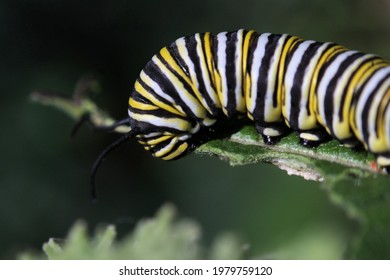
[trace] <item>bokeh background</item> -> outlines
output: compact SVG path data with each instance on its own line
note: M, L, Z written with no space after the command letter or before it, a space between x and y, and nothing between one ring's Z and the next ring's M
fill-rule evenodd
M116 135L93 132L84 127L74 139L69 136L73 121L57 110L31 103L28 96L32 90L49 89L71 94L79 77L88 72L98 73L102 86L102 93L94 99L116 118L126 117L128 95L139 72L154 53L180 36L206 31L215 32L248 28L262 32L287 33L321 41L335 41L351 48L374 53L390 58L390 0L280 0L276 1L260 0L132 1L0 0L0 111L2 124L0 142L0 258L15 258L16 254L26 250L40 250L41 244L51 237L63 237L71 225L78 219L85 219L92 230L98 224L115 224L121 234L130 231L138 220L152 215L165 202L173 202L181 216L196 220L203 229L203 241L206 247L217 234L227 231L237 233L253 256L269 258L343 258L345 250L357 234L358 224L331 202L319 183L305 181L265 164L231 168L227 163L212 157L192 155L175 162L164 162L153 158L133 141L121 147L104 162L97 177L100 197L98 203L92 203L88 190L90 166L102 148L116 139Z

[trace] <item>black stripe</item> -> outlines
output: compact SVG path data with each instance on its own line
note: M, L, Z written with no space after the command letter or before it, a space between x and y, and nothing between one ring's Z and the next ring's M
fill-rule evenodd
M371 91L363 110L361 118L362 118L362 130L363 138L366 144L368 144L369 133L368 128L370 120L369 119L368 115L370 110L372 106L372 103L374 98L378 92L379 88L381 87L384 82L390 78L390 74L387 74L386 76L379 81L375 88ZM376 135L378 135L377 130L377 123L376 126ZM383 68L379 69L382 70ZM370 76L373 77L374 75Z
M198 81L198 89L200 93L200 94L204 99L208 106L211 110L212 111L212 115L214 116L218 115L219 110L216 108L214 103L211 99L210 97L210 93L208 93L206 87L205 82L202 75L202 71L200 58L197 52L198 43L197 42L195 36L190 36L192 37L187 37L185 41L188 54L194 66L195 73ZM202 38L205 34L199 34ZM209 75L209 74L208 70L205 74ZM209 76L210 81L211 81L211 77Z
M134 88L133 91L130 96L132 96L130 97L136 101L146 104L148 104L156 106L151 101L147 99L143 96L137 91ZM146 87L147 87L144 83L143 85L146 90L150 92ZM143 83L139 78L138 81L141 85Z
M159 108L160 109L150 110L143 110L136 108L133 107L129 105L129 109L130 108L132 113L143 114L152 115L161 118L176 118L178 119L185 120L193 125L197 124L193 121L185 117L172 113L169 111Z
M254 58L254 54L257 49L258 40L260 35L261 34L255 34L249 47L247 58L247 66L246 70L249 75L251 74L251 71L253 63ZM252 98L251 89L251 85L249 88L249 92L245 93L250 96L248 97L251 98ZM250 79L251 83L253 83L254 82L251 76Z
M338 91L341 90L337 86L339 80L343 75L346 70L355 60L364 55L365 54L359 53L355 53L350 55L342 61L336 72L331 79L326 89L323 107L324 107L325 118L325 122L333 135L334 130L332 122L333 118L333 112L337 112L337 110L341 110L343 106L336 107L334 103L334 96L340 94ZM337 56L341 54L340 52ZM341 53L344 54L344 52Z
M337 44L333 43L325 43L319 42L320 46L318 47L320 47L324 44L328 44L326 48L323 50L322 51L317 62L321 59L324 53L332 47L333 47ZM318 91L318 87L321 77L323 76L320 76L321 68L317 76L317 83L315 89L315 93L316 95ZM310 95L309 98L309 102L307 102L306 106L307 113L308 111L310 115L312 112L312 111L310 107L310 103L314 101L310 99ZM314 73L312 74L314 74L312 78L313 79L315 79ZM311 82L310 84L310 89L311 87ZM316 64L315 68L317 66Z
M249 31L247 30L243 30L242 40L242 44L241 48L242 52L242 58L241 65L244 63L244 53L245 51L247 55L245 63L246 63L246 68L244 73L244 71L243 66L241 66L241 80L242 78L241 87L241 92L242 98L245 98L245 77L248 70L249 56L248 57L254 38L254 37L258 37L255 35L258 33L254 32L250 34L248 45L246 50L245 48L244 50L245 45L245 41L248 35Z
M318 89L321 81L326 70L337 57L339 55L349 50L344 50L334 55L324 63L323 64L318 73L317 78L317 82L315 90L315 93L318 93ZM324 53L331 48L332 48L339 45L336 45L338 44L332 43L322 52ZM322 53L321 58L323 55ZM341 47L340 45L339 47Z
M238 42L237 36L237 32L228 32L226 35L226 47L225 51L226 57L226 62L225 69L227 84L227 108L228 116L235 115L237 102L235 95L235 90L237 82L236 79L236 68L237 60L235 56L236 48L237 40Z
M378 124L379 124L379 120L380 118L384 119L385 117L386 112L390 106L390 102L388 102L385 106L384 110L383 111L383 115L379 115L379 109L376 117L375 129L376 131L376 136L379 137L379 132L378 134L379 129ZM385 126L388 125L390 125L385 121L383 122ZM389 87L386 91L386 92L390 90L390 89ZM380 101L383 102L383 101L384 100Z
M362 61L358 67L354 70L347 83L347 85L343 90L342 96L341 99L341 104L344 104L347 96L347 90L352 80L355 76L356 74L364 64L368 63L377 59L381 59L377 56L371 56L373 57L369 57ZM342 110L340 107L339 114L340 121L343 121L344 117L342 111ZM369 68L365 71L367 71L371 68ZM376 64L372 64L372 66L374 65ZM355 88L354 90L356 90Z
M151 152L154 154L165 148L167 146L168 146L173 139L173 137L172 137L158 144L156 144L152 149L151 147ZM181 144L183 144L183 141L179 141L175 144L174 144L170 151L160 157L164 157L168 156L173 153L178 149ZM173 159L177 159L179 158L175 158ZM159 138L158 136L157 138Z
M280 72L281 62L281 58L278 58L279 61L276 73L277 73L276 81L274 86L273 95L273 107L276 108L278 107L278 102L277 98L279 94L283 94L279 92L278 91L278 86L279 84L284 85L284 82L285 74L289 61L287 61L288 57L288 52L286 58L286 60L284 66L282 78L282 81L279 81L279 77L278 73ZM288 35L287 35L283 43L282 49L282 53L286 46L286 45L292 36ZM297 42L302 41L302 39L298 38L294 38L292 44L293 44ZM289 52L292 50L291 49L287 51Z
M268 41L265 46L265 51L260 65L258 78L257 83L257 95L255 108L252 115L257 122L264 122L264 116L265 98L269 81L268 80L268 75L270 68L271 60L273 59L279 59L279 58L274 58L275 55L275 51L279 41L282 35L269 34Z
M384 68L378 68L380 69L375 69L369 78L367 78L364 82L354 93L353 98L352 96L351 108L354 107L356 108L359 100L364 88L365 88L372 77L379 71L383 69Z
M206 53L205 40L205 33L204 33L200 35L202 50L204 54L205 59L207 68L207 72L211 83L210 85L216 94L218 92L214 83L214 76L213 78L214 73L209 71L207 57ZM211 55L211 59L213 59L213 55L212 51L213 49L213 45L212 34L210 34L210 39L209 39ZM214 66L215 65L212 65L212 69Z
M192 96L196 98L196 96L192 89L191 85L187 83L183 77L174 69L172 65L167 62L161 55L162 54L157 54L156 56L168 69L180 82L188 93L192 95ZM173 84L171 81L168 77L168 76L161 72L166 78L172 86L173 88ZM180 99L181 95L175 90L175 91Z
M307 48L303 54L301 62L299 64L295 73L290 95L291 95L291 101L289 121L290 127L295 130L299 130L300 126L299 121L299 114L301 110L300 104L302 97L302 86L303 80L312 77L305 77L307 68L320 47L324 44L317 42L312 42ZM306 110L310 116L310 99L308 98L306 106ZM300 42L295 45L297 46L304 42L304 41ZM292 51L290 56L291 58L295 51Z
M167 132L178 135L183 133L183 131L176 129L175 129L171 127L167 127L159 125L159 126L154 125L147 122L139 121L136 122L136 127L141 130L143 134L153 133L160 132L162 133Z
M183 101L180 95L176 90L170 79L160 69L152 60L150 64L149 62L145 68L144 67L144 72L159 85L162 90L167 94L172 97L172 98L183 110L191 119L199 120L199 118L195 116L187 104L183 102ZM157 58L176 76L177 76L187 90L188 84L183 81L167 62L162 58L160 54L157 55ZM192 91L190 88L190 94ZM159 96L156 93L155 96ZM169 104L171 102L166 102Z
M158 100L162 102L167 104L171 104L171 102L159 95L155 93L155 91L150 87L140 78L137 79L137 80L140 84L146 91L152 95ZM147 102L144 102L146 100L139 92L134 89L134 93L137 93L137 98L134 97L134 95L131 97L137 100L139 99L140 100L145 103ZM147 74L146 70L145 72L146 66L143 71ZM153 79L153 77L150 78Z
M174 59L183 70L188 77L189 75L189 73L188 66L182 58L179 53L178 48L176 42L174 42L168 47L167 48L169 52Z
M289 123L291 127L299 127L298 121L297 121L300 108L301 93L301 89L303 77L302 69L300 69L304 66L301 61L294 75L293 80L293 84L291 90L291 107L289 119ZM286 57L284 69L284 79L283 83L285 83L285 77L290 63L293 56L299 47L304 41L296 43L288 53ZM295 121L296 118L296 121L293 125L291 123Z

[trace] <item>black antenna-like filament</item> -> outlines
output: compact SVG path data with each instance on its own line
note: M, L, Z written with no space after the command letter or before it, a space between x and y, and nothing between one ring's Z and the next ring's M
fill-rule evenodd
M124 135L104 149L99 155L92 166L90 179L91 189L91 194L93 199L97 199L95 180L97 170L102 162L109 153L116 148L122 144L127 140L133 137L138 134L138 130L134 128L133 129Z
M72 129L71 133L71 137L75 136L75 135L83 124L87 124L95 131L97 131L114 132L116 127L123 126L129 126L129 119L128 117L121 120L117 121L110 125L97 125L92 122L91 119L90 113L86 113L82 115L82 116L77 122Z

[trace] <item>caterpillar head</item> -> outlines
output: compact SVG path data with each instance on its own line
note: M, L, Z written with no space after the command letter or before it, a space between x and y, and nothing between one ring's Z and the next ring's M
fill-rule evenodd
M165 160L175 160L185 155L191 151L197 146L194 141L195 138L200 129L200 125L192 122L187 119L174 117L168 117L166 113L163 114L161 109L157 110L161 112L153 112L154 114L144 111L141 113L131 108L129 111L129 121L133 132L131 136L134 136L141 145L155 157Z
M148 130L145 132L142 131L142 126L133 126L130 131L111 144L103 150L93 164L91 172L91 187L92 197L96 199L95 175L101 163L110 152L128 140L135 137L141 145L143 145L144 149L152 153L153 156L165 160L172 160L177 159L185 155L194 149L196 146L190 142L191 134L187 134L177 135L167 132L164 133L161 129L157 127L155 132ZM131 119L125 119L127 120L131 122Z
M155 157L165 160L173 160L181 158L193 150L202 143L204 138L197 132L205 130L200 128L200 124L194 124L188 120L184 119L176 119L160 117L153 117L147 114L141 114L135 110L129 109L129 117L110 126L102 128L104 130L114 130L120 126L130 126L130 131L126 133L121 137L103 150L93 164L91 172L91 189L92 197L96 199L95 175L101 163L110 152L131 138L136 138L141 145ZM187 130L177 130L178 126ZM177 128L173 127L175 124Z

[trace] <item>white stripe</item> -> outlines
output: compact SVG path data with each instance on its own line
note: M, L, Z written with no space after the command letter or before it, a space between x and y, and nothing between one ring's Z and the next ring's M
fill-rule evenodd
M221 85L222 97L221 95L222 100L220 100L223 107L226 108L227 106L227 102L228 98L227 93L227 89L226 68L226 43L227 39L226 36L227 32L221 32L216 35L216 39L218 43L217 57L218 59L217 69L221 77L221 79L222 87Z
M129 112L129 116L134 120L144 122L153 125L157 127L166 127L178 130L187 132L192 130L191 123L182 119L176 118L164 118L148 114L140 114Z
M284 80L285 90L285 101L283 105L283 114L285 119L289 121L291 110L291 104L292 100L298 98L298 97L290 95L293 87L295 75L302 60L303 55L304 55L308 48L315 41L303 41L298 47L294 53L290 61L286 71ZM300 111L306 110L306 103L303 102L308 101L306 96L304 96L304 90L308 91L307 85L308 84L304 85L306 78L305 76L301 85L300 86L301 99L300 100Z
M242 71L243 71L242 67L243 51L242 53L243 39L243 30L241 29L237 31L237 37L235 55L234 60L235 64L236 84L235 92L236 104L236 110L240 112L244 112L245 111L245 101L244 103L242 99L244 99L243 93L242 80ZM244 105L244 106L240 106L240 104Z
M384 115L384 126L385 138L387 142L386 143L389 150L390 150L390 105L388 105L386 111Z
M187 65L190 77L192 83L194 88L199 94L200 99L196 98L201 102L203 107L211 114L212 112L206 101L203 96L206 94L210 96L209 92L200 92L199 89L199 82L197 78L197 74L195 68L195 66L192 60L189 55L184 38L181 38L175 41L176 44L180 55L183 60L186 64ZM207 90L210 90L211 86L211 81L207 78L206 77L205 85ZM203 73L202 74L203 79L205 79L205 74ZM200 40L199 39L199 34L194 35ZM202 52L198 53L198 55L202 55L204 53ZM198 44L202 44L198 40ZM205 69L202 69L202 72L204 72ZM203 60L204 62L204 57Z
M333 108L334 104L335 103L329 104L325 104L325 99L327 89L329 86L330 81L333 79L337 72L342 62L344 61L350 56L358 52L356 51L345 51L337 56L337 58L327 67L318 87L317 98L318 108L318 112L321 117L323 121L326 122L325 114L325 105L327 106L331 106ZM321 123L321 125L326 126L328 125L325 123ZM335 107L333 110L337 110Z
M354 118L355 119L358 130L360 132L359 135L356 135L360 141L363 141L363 134L362 136L363 128L363 122L367 121L368 120L362 118L363 111L367 103L369 97L373 92L375 88L378 84L380 80L390 73L390 67L385 67L387 68L383 68L376 72L371 76L366 84L362 90L362 91L356 105L356 112Z
M174 87L180 98L187 106L197 118L201 119L206 118L207 113L205 109L198 100L198 99L185 89L184 84L165 66L163 62L159 60L155 55L152 59L155 64L159 67L160 71L162 71L173 87Z
M384 144L385 139L378 139L376 133L377 118L377 114L379 114L379 108L382 101L390 86L390 79L386 79L382 84L376 92L370 93L375 95L372 101L371 105L369 109L368 116L368 145L373 152L383 152L388 151L388 146L385 150L385 142ZM390 73L390 67L387 67L387 69L385 68L383 77ZM383 115L379 117L384 117Z
M301 95L300 107L301 109L299 113L298 121L300 126L299 128L303 130L312 129L316 127L318 122L315 114L314 109L310 103L309 108L310 112L306 110L306 106L309 102L310 94L310 88L313 81L313 75L318 63L324 52L328 47L332 43L323 43L317 50L315 54L311 59L306 69L305 76L302 82L301 91L302 97Z
M256 107L257 91L258 93L257 86L258 82L261 63L265 53L265 47L268 41L269 41L268 36L269 38L270 33L264 33L259 36L255 50L253 54L253 58L252 62L250 75L251 79L251 83L250 94L251 98L249 98L247 105L247 110L252 114Z
M282 107L281 102L277 102L277 106L275 109L273 100L275 95L279 95L283 93L279 92L275 92L275 88L276 82L278 78L278 70L280 62L281 55L286 38L289 35L283 34L278 40L277 45L274 52L273 57L271 60L271 64L268 72L267 83L267 89L265 97L264 106L265 104L264 111L264 118L266 122L274 122L280 120Z
M148 86L152 88L155 93L159 96L163 98L172 104L175 104L175 102L173 98L162 90L159 84L157 83L149 76L142 70L140 74L140 79L145 82Z
M342 104L342 98L343 92L347 87L351 77L357 68L361 65L362 61L366 60L368 58L375 56L371 54L367 54L354 60L352 64L349 65L341 75L338 80L337 84L333 93L332 94L333 100L333 104L335 104L335 108L333 109L332 122L332 129L337 139L345 139L351 136L348 132L350 132L350 124L349 119L343 119L342 123L339 116L340 109L342 111L344 106L351 107L351 105L346 104Z
M202 48L202 44L200 36L200 34L196 34L195 39L196 37L197 45L197 52L199 56L200 64L202 70L201 71L202 76L207 93L210 98L214 104L215 107L220 108L221 106L220 101L216 92L212 86L212 82L209 75L213 75L213 73L209 73L209 70L207 66L207 60L206 55L203 50Z
M161 157L170 152L173 147L178 141L178 137L173 137L169 143L165 144L165 146L154 153L154 156L159 157Z

